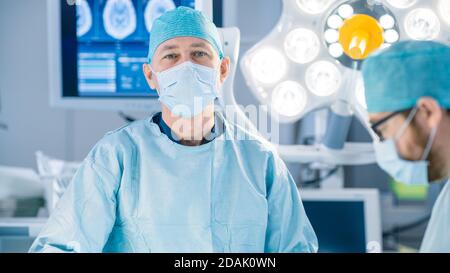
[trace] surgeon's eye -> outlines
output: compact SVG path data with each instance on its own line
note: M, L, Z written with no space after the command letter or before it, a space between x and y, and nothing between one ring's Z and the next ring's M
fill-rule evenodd
M193 56L196 58L200 58L204 57L209 56L208 53L207 53L203 51L195 51L194 53L193 51Z
M168 54L164 56L163 59L168 60L175 60L177 58L177 54Z

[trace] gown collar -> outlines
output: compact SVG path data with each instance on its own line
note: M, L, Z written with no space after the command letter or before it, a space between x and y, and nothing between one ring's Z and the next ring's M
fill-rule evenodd
M158 112L151 118L152 122L156 124L159 128L161 132L165 135L173 142L181 145L180 141L176 138L176 135L164 121L162 117L162 113ZM209 134L202 140L201 145L206 144L214 140L217 136L221 135L222 131L219 129L223 127L223 123L220 117L215 113L214 117L215 119L215 123L212 129L210 134Z

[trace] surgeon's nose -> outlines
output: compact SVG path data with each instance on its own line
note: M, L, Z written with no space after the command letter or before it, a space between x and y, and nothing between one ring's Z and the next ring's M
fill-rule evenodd
M185 62L194 62L191 56L189 55L191 54L181 54L179 60L178 59L177 65L180 64L184 63Z

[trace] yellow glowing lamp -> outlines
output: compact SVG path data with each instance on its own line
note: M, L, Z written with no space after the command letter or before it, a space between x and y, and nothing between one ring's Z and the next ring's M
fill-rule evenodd
M368 15L362 14L357 14L345 20L342 26L339 30L339 41L345 53L354 60L361 60L366 58L369 54L378 49L379 49L384 42L383 33L384 31L376 19Z

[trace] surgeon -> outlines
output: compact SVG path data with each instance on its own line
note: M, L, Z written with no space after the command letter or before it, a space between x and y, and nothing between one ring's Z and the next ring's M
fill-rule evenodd
M190 8L180 7L163 15L154 22L150 39L148 63L143 65L143 71L150 86L158 91L162 112L109 133L97 143L82 164L46 225L31 247L30 252L316 252L318 248L317 239L305 212L296 186L284 163L269 144L230 124L216 108L215 102L220 94L220 89L227 77L230 67L230 59L224 56L218 32L214 24L201 13ZM243 139L237 139L235 135L247 136Z
M444 181L445 185L436 202L421 246L420 252L450 252L450 186L448 181L450 170L450 47L436 42L428 41L406 41L397 44L368 58L363 64L362 71L364 77L366 100L373 130L378 135L374 145L378 164L396 180L411 185L424 185Z

